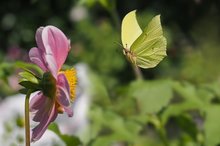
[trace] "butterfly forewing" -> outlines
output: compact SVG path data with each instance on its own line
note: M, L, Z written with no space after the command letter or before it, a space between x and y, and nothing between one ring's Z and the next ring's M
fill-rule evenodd
M121 31L121 36L123 47L129 50L130 50L130 48L133 43L142 33L142 31L138 24L136 17L136 10L132 10L134 11L129 12L124 18L122 22Z
M132 45L131 47L131 51L133 52L135 56L134 57L136 60L136 65L143 68L151 68L156 66L166 55L166 39L163 35L163 33L160 21L160 15L156 15L158 16L155 16L144 30L144 31L135 41Z

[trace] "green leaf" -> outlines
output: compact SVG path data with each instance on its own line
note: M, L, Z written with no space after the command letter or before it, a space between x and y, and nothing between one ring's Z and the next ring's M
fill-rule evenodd
M143 126L134 121L125 119L121 116L113 112L108 110L104 110L101 108L97 106L93 106L91 113L90 111L91 120L91 124L92 122L90 129L91 133L90 134L94 140L93 146L97 146L100 145L101 142L103 146L105 145L109 145L115 142L122 141L133 142L135 138L137 138L140 131L142 127ZM104 133L106 134L100 135L98 137L98 134L102 131L108 131Z
M79 139L79 138L76 137L72 135L61 134L59 129L57 125L58 124L53 123L49 125L48 129L52 131L58 135L63 141L66 145L67 146L79 146L81 143Z
M217 146L215 145L220 144L220 124L219 126L220 120L219 116L220 112L220 106L218 105L211 105L213 106L209 106L206 110L206 116L204 125L205 135L205 142L207 146Z
M109 13L111 13L115 11L116 5L116 1L114 0L99 0L99 2L105 9L109 11Z
M134 115L130 115L129 120L137 121L138 122L142 124L147 124L149 121L149 116L145 114L132 114Z
M208 90L212 91L219 100L220 98L220 92L219 88L220 86L220 82L219 81L215 81L217 82L214 82L205 86Z
M189 135L191 139L192 138L195 142L197 138L197 133L198 131L197 126L193 121L192 117L183 114L175 118L175 122L176 121L178 125L182 130L183 131Z
M110 103L110 101L107 89L103 82L100 78L100 77L96 75L96 74L91 71L90 70L90 75L89 77L91 81L91 82L93 85L91 87L89 92L90 92L92 97L94 97L93 100L94 102L99 103L104 106L105 105L109 105Z
M198 92L195 86L187 82L182 82L184 83L179 82L175 81L177 82L173 82L173 85L172 83L175 92L182 97L185 101L192 102L202 107L204 105L203 101L199 98L198 93Z
M110 122L111 124L111 126L109 128L115 132L115 134L117 134L119 139L129 141L131 141L131 139L136 137L141 128L141 127L138 123L131 121L127 121L123 119L124 118L120 116L115 113L110 111L106 111L103 116L103 117L105 120L103 124L106 126L108 126Z
M59 135L61 134L59 129L56 123L51 123L48 127L48 129L54 132Z
M216 95L215 94L213 91L203 87L201 89L200 87L197 91L197 94L200 99L205 103L203 104L207 104L207 105L211 103L212 99L215 98Z
M79 0L78 4L81 5L88 5L86 6L90 7L94 6L97 2L97 0Z
M8 79L7 81L8 76L9 76L13 73L15 68L13 67L13 63L3 62L4 63L0 63L0 79L4 81L6 83L8 83Z
M116 135L109 135L111 136L107 135L109 136L101 136L97 137L92 145L93 146L104 146L115 145L113 144L117 142L116 138L117 140L119 137L114 136Z
M161 116L161 120L163 124L166 124L170 117L174 117L184 114L188 111L192 110L199 109L202 107L196 103L192 102L182 102L184 103L180 103L169 105L169 107L167 107Z
M101 130L102 128L102 124L105 119L103 117L104 113L103 115L103 111L100 107L96 106L92 106L94 107L91 107L91 109L89 113L89 117L91 120L91 125L89 129L89 132L88 139L90 139L90 140L95 138Z
M96 5L97 4L102 4L100 5L106 9L106 10L110 11L115 8L115 0L79 0L79 4L82 5L87 5L88 7L92 7Z
M65 142L66 146L79 146L81 142L80 141L79 139L74 136L70 135L60 135L60 138Z
M138 81L134 82L130 85L130 89L128 93L128 94L136 99L139 106L138 109L139 107L140 112L144 114L149 113L156 113L169 104L171 97L172 99L172 94L171 81L169 80L159 80L157 81Z
M183 114L185 114L189 111L194 110L198 110L202 112L203 111L203 107L205 106L212 96L212 94L209 94L210 92L200 89L196 89L195 86L187 82L182 83L175 81L172 85L177 97L182 98L176 103L170 104L164 111L162 115L161 114L161 119L163 124L166 124L169 118L172 117L177 117Z

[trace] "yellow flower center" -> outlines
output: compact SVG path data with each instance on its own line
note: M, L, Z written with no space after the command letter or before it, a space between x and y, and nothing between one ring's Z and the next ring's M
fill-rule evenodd
M70 87L70 98L72 102L73 102L76 96L76 82L77 84L76 70L73 68L65 71L61 71L66 77L66 78L68 81L68 83Z

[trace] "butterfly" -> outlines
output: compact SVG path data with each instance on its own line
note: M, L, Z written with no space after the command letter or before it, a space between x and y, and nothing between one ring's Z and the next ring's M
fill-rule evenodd
M122 44L124 49L123 50L124 55L134 64L142 68L152 68L156 66L167 54L166 53L166 48L167 44L166 39L163 35L162 27L161 24L160 19L160 15L155 16L149 23L147 27L142 31L137 21L136 16L136 10L134 10L130 12L123 18L121 28L121 36Z

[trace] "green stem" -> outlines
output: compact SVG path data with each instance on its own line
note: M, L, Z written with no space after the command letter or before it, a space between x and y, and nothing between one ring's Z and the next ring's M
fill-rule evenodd
M26 146L30 146L30 129L29 114L29 99L32 92L30 91L32 90L29 90L26 95L25 102L25 132L26 142Z
M115 23L117 30L120 30L120 21L118 15L116 11L116 9L114 9L111 11L111 15Z
M160 138L164 145L165 146L169 146L168 143L166 136L166 134L164 128L165 127L160 127L162 128L158 129L158 131Z
M131 63L133 70L135 74L136 79L139 80L143 80L143 75L139 67L135 65L132 63Z
M149 117L151 122L155 127L163 144L165 145L163 146L169 146L168 140L167 139L166 132L165 128L163 124L159 118L156 114L152 114L154 115L150 115L150 117Z
M112 7L106 10L110 11L109 12L115 24L118 31L120 31L120 19L117 12L116 7L116 1L114 1L116 0L112 1Z

